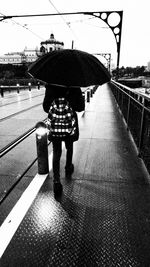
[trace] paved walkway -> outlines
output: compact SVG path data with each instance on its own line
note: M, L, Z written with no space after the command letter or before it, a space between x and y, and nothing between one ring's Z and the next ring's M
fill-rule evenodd
M18 229L2 257L2 267L5 266L37 266L41 267L52 266L66 266L70 267L74 266L91 267L101 266L108 267L139 267L150 266L150 194L149 177L145 171L125 128L123 121L108 85L104 85L98 88L80 121L80 140L74 146L74 159L75 171L71 180L67 182L64 177L65 155L64 150L61 165L61 174L64 191L61 200L55 200L52 189L52 174L46 179L37 196Z

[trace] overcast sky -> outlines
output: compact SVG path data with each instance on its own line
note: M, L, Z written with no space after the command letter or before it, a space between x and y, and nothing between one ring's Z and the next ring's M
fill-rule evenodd
M54 33L56 39L64 42L66 48L71 48L72 41L74 41L74 48L86 51L90 53L111 53L112 63L116 64L117 58L115 38L110 28L102 20L86 15L75 15L71 16L63 16L24 18L15 18L12 20L5 20L0 22L0 55L10 52L22 51L25 47L31 48L40 47L40 42L49 38L50 34ZM120 61L120 66L136 66L147 65L147 62L150 61L150 37L149 0L144 0L140 1L134 0L90 0L37 0L0 0L0 13L6 15L35 14L46 13L69 12L92 11L119 11L123 10L123 18ZM104 58L100 58L104 62Z

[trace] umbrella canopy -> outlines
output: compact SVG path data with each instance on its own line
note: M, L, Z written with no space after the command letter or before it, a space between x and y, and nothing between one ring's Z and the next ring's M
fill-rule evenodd
M31 65L28 70L29 74L38 79L51 84L55 84L67 86L77 86L84 87L92 85L101 85L109 81L111 77L109 72L99 60L94 56L86 52L78 50L70 49L59 50L50 52L42 56Z

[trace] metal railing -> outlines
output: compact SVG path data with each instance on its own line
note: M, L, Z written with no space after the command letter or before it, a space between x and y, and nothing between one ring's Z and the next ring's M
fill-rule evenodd
M138 151L138 156L142 158L149 173L150 173L150 97L145 94L136 91L126 86L114 81L111 81L110 84L111 90L123 115L127 125L127 129L130 130L132 136L137 147Z

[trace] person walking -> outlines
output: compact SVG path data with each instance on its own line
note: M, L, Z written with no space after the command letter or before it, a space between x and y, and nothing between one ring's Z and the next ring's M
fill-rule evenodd
M82 112L85 108L85 104L81 89L80 87L69 87L54 85L47 84L46 86L45 96L43 102L43 108L46 113L48 113L48 117L50 121L50 132L47 138L52 142L53 154L52 164L53 170L53 189L55 195L61 195L63 188L60 179L60 162L62 151L62 142L65 142L66 152L66 157L65 174L66 178L70 178L74 170L74 166L72 162L73 156L73 143L79 139L79 130L77 112ZM70 120L72 125L70 127Z

